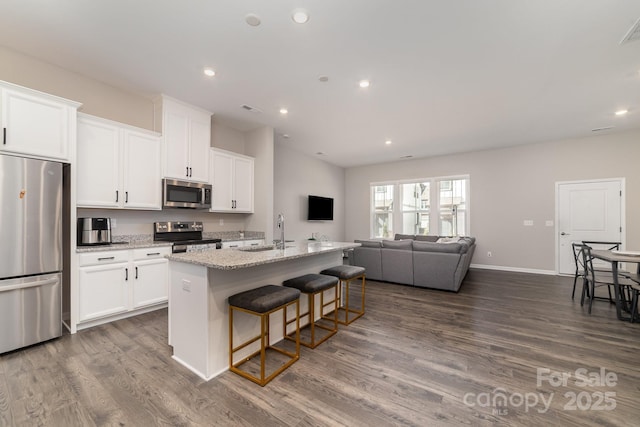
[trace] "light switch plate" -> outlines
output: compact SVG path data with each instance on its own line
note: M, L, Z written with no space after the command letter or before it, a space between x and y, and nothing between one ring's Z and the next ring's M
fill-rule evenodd
M525 225L523 226L533 226L534 224L533 220L524 220L523 224Z
M550 227L554 226L554 221L552 220L546 220L545 222L545 226Z

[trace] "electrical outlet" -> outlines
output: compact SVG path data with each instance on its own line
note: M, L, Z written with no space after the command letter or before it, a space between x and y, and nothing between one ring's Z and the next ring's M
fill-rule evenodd
M549 227L553 227L554 225L554 221L552 220L546 220L545 222L545 226Z
M526 226L533 226L534 224L533 220L524 220L523 225Z
M221 218L219 220L219 225L222 226L224 225L224 220L225 219Z
M117 222L115 218L111 218L111 228L114 229L117 227Z
M182 289L187 292L190 292L191 290L191 282L188 280L184 280L183 278L182 285Z
M492 252L490 251L487 252L487 257L492 257Z

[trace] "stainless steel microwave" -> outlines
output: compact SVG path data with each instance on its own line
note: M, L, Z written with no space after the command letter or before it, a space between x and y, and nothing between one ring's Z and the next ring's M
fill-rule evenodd
M163 208L180 208L203 209L209 209L211 206L212 190L212 186L208 184L191 182L172 179L163 179L162 183L163 191Z

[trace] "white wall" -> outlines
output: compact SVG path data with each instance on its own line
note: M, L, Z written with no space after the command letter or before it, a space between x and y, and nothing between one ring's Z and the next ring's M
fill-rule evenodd
M640 249L640 201L640 169L637 164L640 153L640 131L551 142L499 149L346 169L346 240L370 237L369 183L380 181L469 174L471 195L470 212L471 217L470 234L477 237L477 249L472 263L528 270L554 271L555 267L555 227L545 227L545 220L555 220L555 182L562 181L626 177L626 233L627 249ZM525 219L534 221L534 227L522 226ZM493 257L487 257L487 251L492 251Z
M345 169L303 154L276 143L275 150L275 185L274 214L283 213L285 217L286 232L285 239L302 240L310 238L312 233L317 232L321 235L326 235L330 240L339 241L344 240L345 232ZM334 221L307 221L307 199L308 195L314 195L334 198Z
M244 133L228 126L221 124L214 113L211 122L211 146L214 147L241 154L245 154L245 137Z
M265 232L265 241L270 243L273 239L274 219L274 132L272 127L263 127L256 130L249 132L245 135L245 154L254 157L254 213L248 216L246 222L246 230L259 230Z
M143 94L128 92L87 77L35 59L28 56L0 46L0 80L3 80L82 103L79 111L146 129L153 130L153 103L151 97Z

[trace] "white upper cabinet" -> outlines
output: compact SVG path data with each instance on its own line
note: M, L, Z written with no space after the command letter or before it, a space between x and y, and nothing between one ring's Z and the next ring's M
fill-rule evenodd
M254 191L254 159L250 157L233 153L223 150L215 149L211 149L211 155L210 182L213 188L212 193L212 203L211 212L226 212L253 213Z
M77 158L78 162L77 191L77 207L99 207L156 210L161 209L161 138L156 133L132 127L100 118L79 114Z
M164 168L163 177L189 181L208 182L208 177L211 124L211 113L189 105L163 95L155 101L155 130L162 133L164 140L163 162Z
M70 161L70 151L74 145L76 128L76 117L77 109L81 104L37 91L0 81L0 119L2 126L2 143L0 147L0 152L8 152L40 158L66 161Z

